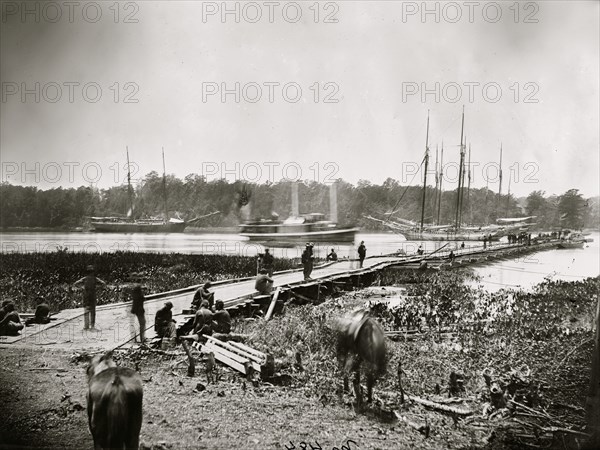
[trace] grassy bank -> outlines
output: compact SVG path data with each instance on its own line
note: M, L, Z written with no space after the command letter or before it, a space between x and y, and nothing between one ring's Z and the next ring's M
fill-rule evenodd
M144 419L141 435L144 449L187 448L301 448L302 442L321 445L323 449L346 445L352 449L465 449L579 448L574 434L557 432L550 436L541 430L554 426L583 431L585 423L584 408L593 348L587 318L597 301L599 277L575 283L545 281L530 292L511 290L490 294L464 285L464 271L420 275L420 283L407 286L410 296L395 307L382 307L372 289L343 293L319 305L291 306L267 323L263 320L236 320L234 332L247 334L249 346L274 354L279 381L251 383L219 364L219 381L207 385L201 355L193 379L188 377L183 350L168 354L137 348L116 353L118 364L139 369L144 382ZM7 349L0 353L0 396L6 400L0 406L0 448L2 444L80 448L92 446L85 413L85 359L78 353L37 350ZM386 331L421 329L418 335L387 339L388 373L375 385L375 393L412 422L427 423L431 431L427 438L408 425L375 414L374 406L358 414L351 406L353 397L340 396L341 381L335 358L333 324L336 318L355 307L367 305ZM456 405L474 412L467 420L429 410L413 402L400 403L397 376L398 362L402 363L404 389L410 394L440 402L448 399L450 373L460 373L464 380ZM527 414L515 406L489 413L489 394L482 375L485 369L497 379L511 380L518 374L521 378L513 399L531 409ZM301 355L302 369L296 364L296 353Z
M90 264L95 266L98 277L108 283L108 287L99 291L98 298L99 304L122 301L121 288L133 272L147 278L145 284L148 293L162 292L211 281L251 276L256 274L256 258L250 257L219 255L198 255L143 253L132 252L94 253L58 251L45 253L14 253L0 254L0 288L4 298L13 299L19 312L34 311L36 304L36 298L41 297L49 304L53 312L81 306L81 295L72 289L72 283L85 275L85 267ZM297 268L297 261L277 258L274 265L275 271Z
M403 330L408 333L388 342L388 373L377 384L379 392L399 394L397 372L399 362L403 371L403 388L411 394L427 398L448 398L450 373L459 374L464 380L459 396L464 400L463 405L475 413L468 426L466 420L450 427L449 417L428 411L416 404L398 405L398 394L391 399L400 411L414 421L431 423L436 448L484 447L497 437L496 448L531 448L541 445L545 448L578 448L573 435L557 434L553 439L539 432L539 427L561 426L581 431L585 428L584 408L589 384L593 345L593 334L590 324L598 297L599 277L577 282L543 282L530 292L511 290L490 293L463 285L466 273L443 272L422 277L420 284L408 285L408 300L392 308L376 302L368 290L328 301L316 307L306 306L287 310L286 315L269 322L257 322L247 327L255 347L274 353L282 368L305 393L332 402L341 387L335 363L333 321L346 311L359 306L370 305L371 312L388 332ZM497 412L493 420L489 419L489 393L483 376L484 370L507 385L508 398L549 416L553 420L535 420L515 408ZM525 434L535 437L523 438L523 429L515 430L515 419L534 422ZM295 363L295 352L301 352L304 370L298 371Z

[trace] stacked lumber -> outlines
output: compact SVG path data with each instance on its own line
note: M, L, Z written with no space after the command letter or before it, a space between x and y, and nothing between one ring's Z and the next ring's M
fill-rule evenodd
M263 378L271 376L274 372L274 359L272 355L266 354L252 348L244 344L235 341L223 342L211 336L202 336L207 341L204 343L193 343L192 346L204 354L213 353L216 360L247 376L257 373Z

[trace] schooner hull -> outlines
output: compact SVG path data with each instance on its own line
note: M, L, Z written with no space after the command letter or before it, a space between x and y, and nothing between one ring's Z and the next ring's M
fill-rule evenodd
M323 231L310 231L288 232L281 231L279 232L257 232L253 233L247 232L241 232L240 235L246 237L250 240L255 241L267 241L298 242L304 241L321 242L354 242L355 235L358 230L357 228L350 228L348 229L339 229Z
M424 232L416 231L408 231L402 230L398 232L405 236L406 240L421 241L483 241L486 237L488 240L491 234L491 240L499 240L504 234L500 232L491 233L473 232L472 233L466 232L450 232L446 231L434 232L422 231Z
M128 223L96 222L91 222L91 226L93 227L95 232L131 233L179 233L183 232L188 223L134 223L136 222Z

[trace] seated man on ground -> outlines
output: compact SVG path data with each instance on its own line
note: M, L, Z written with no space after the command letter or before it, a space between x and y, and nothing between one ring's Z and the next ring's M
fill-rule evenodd
M260 294L265 295L270 293L273 289L273 280L268 274L267 270L261 269L255 283L255 288Z
M163 307L156 312L154 329L158 337L163 338L171 338L176 337L176 330L175 321L172 317L172 312L173 304L170 302L166 302Z
M20 332L24 327L17 312L15 311L15 307L13 301L5 301L1 310L0 317L2 317L0 320L0 335L11 336L18 336Z
M6 306L13 302L10 300L4 300L0 309L0 322L4 319L7 313L5 309Z
M43 298L39 297L38 296L37 301L38 305L37 305L34 317L27 319L25 323L26 326L30 326L34 324L46 324L50 322L50 309L48 305L44 302Z
M231 332L231 319L230 315L228 311L224 309L224 303L221 299L215 303L216 311L213 315L213 320L212 325L214 333L222 333L227 334Z
M48 305L41 298L42 302L36 307L35 316L34 314L35 323L40 324L46 324L50 322L50 309Z
M187 336L182 336L182 339L187 339L191 340L198 341L201 335L205 335L209 336L212 335L213 314L208 308L208 302L205 300L203 300L200 305L200 309L196 313L194 320L193 327L193 333Z
M333 248L332 248L330 253L328 255L327 254L326 261L334 261L334 262L338 260L338 258L337 254Z
M203 286L196 291L192 303L194 309L198 310L202 301L206 300L209 305L209 309L212 310L214 305L214 292L210 292L209 289L211 286L211 282L206 282Z

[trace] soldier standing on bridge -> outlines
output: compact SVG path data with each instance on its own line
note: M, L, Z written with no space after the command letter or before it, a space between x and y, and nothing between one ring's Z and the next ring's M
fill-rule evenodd
M314 260L313 251L313 243L307 243L304 251L301 258L303 267L304 280L309 280L313 269Z
M366 246L364 245L364 241L361 241L361 242L358 248L358 253L359 257L360 267L361 269L363 267L363 263L366 256Z
M132 290L131 295L132 299L131 318L131 326L134 336L134 342L137 338L137 333L135 333L135 326L133 316L137 317L139 323L140 331L139 330L140 342L143 344L145 341L145 334L146 326L144 304L145 298L143 294L142 287L140 284L135 284Z
M98 285L106 286L105 282L95 276L95 270L93 265L88 265L86 269L87 275L73 283L77 287L83 285L84 291L83 295L84 317L84 330L87 330L88 328L95 329L96 303L97 303L96 294L96 290Z
M265 253L261 255L259 255L260 261L260 269L265 269L268 273L271 278L273 274L274 256L270 253L269 249L265 249Z

